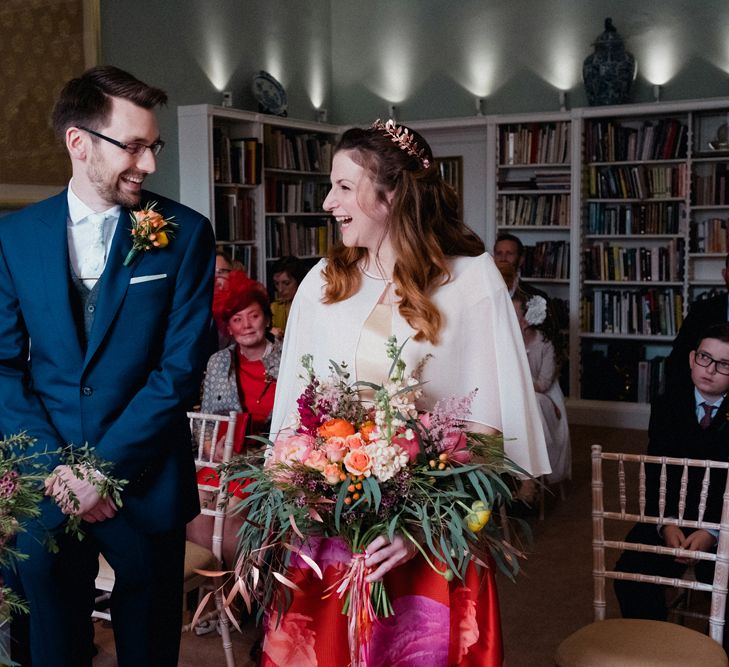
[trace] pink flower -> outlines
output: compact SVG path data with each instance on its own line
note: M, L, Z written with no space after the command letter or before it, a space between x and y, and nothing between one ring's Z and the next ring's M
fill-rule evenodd
M346 445L349 450L353 450L361 448L365 444L360 433L355 434L346 437Z
M441 442L440 449L442 453L447 453L449 461L455 461L462 464L470 463L472 456L468 448L466 434L462 431L454 429L445 433Z
M393 438L392 442L402 448L408 455L409 462L414 462L421 451L419 441L411 429L407 429L407 430Z
M339 465L335 463L328 463L323 467L322 473L327 483L333 485L337 484L340 480L341 469Z
M371 461L370 456L362 449L356 449L349 452L344 458L344 466L352 475L370 476Z
M318 449L313 449L303 463L304 462L306 466L319 471L323 471L328 462L326 454L322 451Z
M326 439L324 447L326 454L330 461L335 463L341 461L344 457L347 451L346 438L339 436L333 436Z
M277 440L274 446L274 451L273 455L276 462L288 464L295 463L304 463L309 456L315 444L315 439L311 436L303 434L294 434L286 437L282 440Z

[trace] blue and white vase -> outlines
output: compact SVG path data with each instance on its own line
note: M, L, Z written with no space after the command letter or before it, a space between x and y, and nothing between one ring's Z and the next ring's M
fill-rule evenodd
M611 18L605 18L605 31L597 39L594 44L595 52L585 59L583 65L583 78L586 90L588 101L591 106L621 104L629 101L632 83L637 73L636 61L632 54L625 49L624 41L613 25Z

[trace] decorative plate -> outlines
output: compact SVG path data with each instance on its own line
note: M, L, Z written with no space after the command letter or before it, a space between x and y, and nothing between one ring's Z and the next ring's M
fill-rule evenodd
M265 112L277 115L286 115L287 107L287 95L285 90L281 84L271 75L268 72L261 70L254 75L252 88L254 96Z

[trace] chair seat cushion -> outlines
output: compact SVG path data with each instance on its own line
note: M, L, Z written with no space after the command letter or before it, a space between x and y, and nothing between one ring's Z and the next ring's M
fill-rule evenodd
M184 571L184 580L186 581L193 577L197 576L195 569L210 570L218 570L219 564L213 553L208 549L188 540L186 541Z
M690 665L700 665L704 667L727 667L729 663L726 653L719 644L706 635L676 624L658 621L635 619L609 619L593 623L575 632L559 645L555 658L555 664L559 667L684 667Z

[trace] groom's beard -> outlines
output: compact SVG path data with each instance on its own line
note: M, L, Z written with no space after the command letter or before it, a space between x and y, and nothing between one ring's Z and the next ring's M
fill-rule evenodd
M88 171L87 176L94 187L98 195L105 201L113 204L117 204L127 208L132 208L138 206L140 202L141 193L133 192L135 193L125 192L120 189L120 182L123 177L134 177L143 179L145 175L130 169L118 175L109 174L106 169L106 165L95 157L92 157L88 163Z

